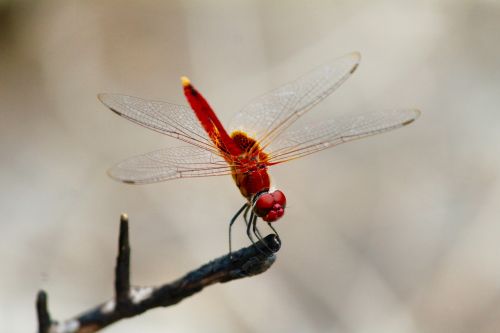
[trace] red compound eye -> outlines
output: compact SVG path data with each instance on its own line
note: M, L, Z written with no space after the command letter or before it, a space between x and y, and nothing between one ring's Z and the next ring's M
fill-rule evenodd
M277 190L273 192L272 195L276 203L277 203L284 207L286 206L286 198L284 194L279 190Z
M266 215L272 208L275 202L274 197L269 193L265 193L261 195L260 195L255 204L254 210L257 215L257 216L262 217Z
M286 203L286 199L282 191L278 190L272 193L265 193L259 196L255 204L254 209L255 214L260 217L267 222L273 222L277 220L283 216Z
M277 220L278 219L278 215L277 215L276 211L272 210L274 211L270 211L267 215L263 217L263 220L267 222L273 222Z

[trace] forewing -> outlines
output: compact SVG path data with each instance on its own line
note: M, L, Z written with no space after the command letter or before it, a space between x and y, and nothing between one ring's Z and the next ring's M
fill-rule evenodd
M264 95L257 98L240 111L233 120L230 127L233 130L242 130L258 141L264 147L303 114L334 91L352 74L359 64L360 58L359 53L351 53L328 64L317 68L309 73Z
M337 118L310 125L306 125L299 129L286 131L276 140L270 145L268 155L270 164L276 164L310 154L342 143L385 132L402 127L411 123L419 116L420 112L418 110L410 109L408 110L391 110L374 112L352 116L337 117Z
M211 151L218 154L217 148L212 143L201 126L193 111L189 107L160 101L153 101L125 95L115 94L98 94L99 100L115 113L131 121L163 134Z
M142 155L132 157L121 162L110 169L108 173L112 178L126 183L141 184L152 183L180 178L195 177L214 176L231 174L231 170L228 164L219 156L211 153L207 150L192 146L187 146L183 147L167 148L158 150Z

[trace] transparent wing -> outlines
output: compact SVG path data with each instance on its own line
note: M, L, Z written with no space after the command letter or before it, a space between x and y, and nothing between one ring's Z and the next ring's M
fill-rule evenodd
M186 142L205 149L217 154L219 153L217 149L212 143L198 121L193 111L187 106L178 105L160 101L152 101L130 96L117 94L98 94L99 100L115 113L131 121L163 134Z
M231 169L224 159L204 149L193 146L187 146L183 147L167 148L158 150L142 155L132 157L121 162L110 169L108 173L112 178L126 183L137 184L145 184L181 178L192 177L214 176L231 174Z
M352 116L344 116L314 124L305 126L297 130L292 129L285 132L269 146L269 164L276 164L310 154L342 143L381 133L402 127L411 123L420 116L420 111L411 109L407 110L391 110L375 112Z
M351 53L332 62L316 69L300 78L257 98L239 112L232 121L230 130L242 130L254 138L264 147L303 114L334 91L352 74L359 64L360 58L359 53Z

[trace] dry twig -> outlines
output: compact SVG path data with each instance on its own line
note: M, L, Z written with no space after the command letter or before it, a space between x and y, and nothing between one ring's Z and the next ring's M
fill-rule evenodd
M130 287L130 250L128 232L128 215L122 214L120 222L119 247L115 270L115 297L69 320L58 322L51 319L47 304L47 294L43 290L38 293L36 304L38 319L38 333L56 332L61 333L86 333L95 332L119 320L135 316L153 308L171 306L213 284L226 282L263 273L273 264L276 258L274 254L279 250L280 244L275 235L268 235L260 242L232 253L232 256L226 255L213 260L173 282L156 287Z

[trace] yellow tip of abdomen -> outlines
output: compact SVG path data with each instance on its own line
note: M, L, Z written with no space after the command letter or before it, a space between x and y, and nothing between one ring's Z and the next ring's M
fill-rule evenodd
M191 83L189 79L190 78L185 77L187 76L183 76L180 78L183 86L186 87L190 85Z

